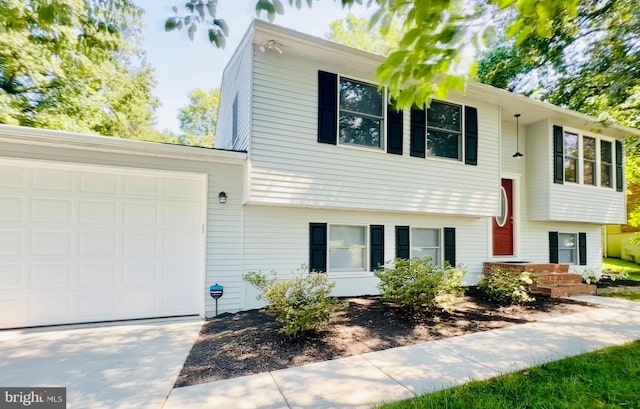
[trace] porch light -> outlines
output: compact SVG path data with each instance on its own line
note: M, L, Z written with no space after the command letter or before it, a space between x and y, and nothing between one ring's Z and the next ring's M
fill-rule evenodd
M223 191L221 191L218 196L220 205L221 204L225 204L227 201L227 196L225 192Z
M516 152L512 155L512 157L517 158L523 157L523 154L519 152L519 117L522 115L518 113L513 116L516 118L516 134L517 144L517 148Z

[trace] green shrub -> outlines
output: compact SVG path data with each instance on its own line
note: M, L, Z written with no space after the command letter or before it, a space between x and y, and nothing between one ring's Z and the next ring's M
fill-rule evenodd
M271 278L261 272L250 272L244 275L243 279L263 292L257 297L267 302L267 313L275 317L276 321L281 325L281 331L291 337L296 337L309 330L320 328L328 323L332 313L345 309L347 305L329 296L335 284L328 282L326 274L314 272L307 273L307 267L303 264L296 272L293 278L285 280L279 280L275 271L271 273Z
M456 298L464 294L464 287L460 280L467 274L464 270L454 268L447 263L443 266L435 266L430 263L430 257L425 258L403 259L395 259L395 268L378 270L374 273L380 280L379 287L384 298L391 300L414 311L436 307L449 311L453 309Z
M534 300L529 291L529 285L533 284L533 275L529 272L521 272L495 267L487 274L483 274L478 287L488 300L504 305L509 305L529 302Z

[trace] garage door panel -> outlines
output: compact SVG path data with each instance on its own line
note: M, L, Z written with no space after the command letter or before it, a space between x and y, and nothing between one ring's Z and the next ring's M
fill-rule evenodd
M64 223L68 224L72 222L72 200L55 199L33 198L31 202L31 222L54 223Z
M137 203L125 203L123 206L124 220L124 224L130 226L156 226L158 223L158 212L159 205L154 202L139 202Z
M79 244L78 254L81 256L116 256L117 252L117 233L113 232L107 232L103 233L97 232L78 232Z
M79 224L96 225L104 224L109 225L113 225L118 222L117 211L117 203L114 201L93 201L79 200Z
M109 291L110 293L117 283L118 267L115 263L82 263L78 265L77 284L78 290L96 289L100 289L104 292Z
M126 175L125 180L124 187L125 185L124 193L131 196L150 197L154 198L158 196L158 178L153 176L134 176Z
M0 231L0 255L5 256L20 256L23 252L23 239L24 233L21 231Z
M189 314L198 314L202 301L199 291L203 275L204 239L201 225L205 209L206 185L203 176L173 172L47 162L0 159L0 328Z
M0 264L0 291L5 290L16 290L21 288L21 278L24 277L24 266L15 262L10 264Z
M5 222L20 222L23 216L23 212L24 200L20 198L16 197L0 197L0 221Z
M32 289L42 290L57 289L72 289L72 265L67 263L40 263L30 265L29 280L29 288Z
M32 182L32 187L34 190L72 192L73 186L74 172L70 170L42 169L33 169Z
M94 173L86 172L81 175L80 180L80 192L85 193L94 193L114 195L118 193L118 175L113 175L101 173Z
M71 249L72 233L68 231L32 231L30 237L30 241L31 255L38 256L71 256Z

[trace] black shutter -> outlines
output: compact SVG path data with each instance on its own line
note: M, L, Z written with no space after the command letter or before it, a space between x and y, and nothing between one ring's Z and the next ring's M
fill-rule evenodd
M337 102L338 98L337 91L337 74L322 71L318 71L318 143L337 144Z
M412 106L411 110L410 125L410 156L425 158L426 130L426 110Z
M558 263L559 237L558 232L549 232L549 262L552 263Z
M615 141L616 163L616 189L618 192L622 192L624 187L623 178L623 144L619 141Z
M406 259L410 259L410 235L409 226L396 226L395 229L396 254L396 258Z
M586 233L582 232L578 234L578 240L579 260L579 265L587 265L587 238Z
M456 265L456 237L455 228L444 228L444 261L449 263L452 267Z
M387 153L402 155L403 145L403 110L396 110L392 104L388 104L387 109Z
M379 267L384 265L384 225L370 225L370 271L375 271Z
M323 272L327 271L327 223L309 223L309 247L310 251L309 258L309 271Z
M564 178L564 154L563 150L564 146L564 134L562 126L553 125L553 146L554 168L554 183L559 184L563 184Z
M478 120L477 109L469 106L465 106L465 164L470 165L477 165L478 147Z

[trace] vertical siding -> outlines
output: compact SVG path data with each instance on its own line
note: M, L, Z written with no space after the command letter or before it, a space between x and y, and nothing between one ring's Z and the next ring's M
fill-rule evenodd
M251 67L252 49L250 41L246 37L223 72L221 100L218 115L218 120L214 144L216 148L243 151L248 150L251 127ZM233 103L237 96L238 108L237 139L234 144L232 138L233 128Z
M390 262L395 258L395 225L430 228L456 227L457 263L466 265L468 273L464 281L469 284L476 283L487 255L487 225L486 218L476 218L423 216L407 214L294 208L274 206L245 206L245 218L244 271L261 271L267 273L273 270L278 271L280 277L288 277L303 263L308 263L309 252L308 243L310 222L323 222L331 224L351 224L360 225L383 224L385 228L385 261ZM334 295L378 294L377 279L371 272L344 272L336 273L328 272L329 279L337 283L334 291ZM246 302L242 309L256 308L262 305L256 298L258 292L250 286L246 285Z
M243 172L243 165L220 164L176 159L160 158L114 153L76 150L78 149L54 148L19 144L3 143L2 156L19 158L126 167L207 174L208 183L207 190L207 217L205 275L205 281L202 285L201 293L205 300L205 315L210 316L214 314L215 305L208 292L209 285L216 283L226 286L224 296L219 301L219 312L239 310L244 289L240 278L242 270L242 208L241 203ZM219 191L226 191L229 201L223 205L218 202Z
M458 161L430 158L409 157L409 113L405 112L403 156L389 155L385 151L345 146L337 146L317 143L317 73L319 69L343 74L358 79L375 81L374 71L361 72L357 65L348 68L348 60L339 65L316 61L287 53L280 55L275 53L254 51L252 140L250 152L251 168L249 175L249 203L332 208L377 210L481 216L494 214L497 208L499 175L499 106L452 96L451 102L466 103L479 109L479 139L478 166L470 166Z

